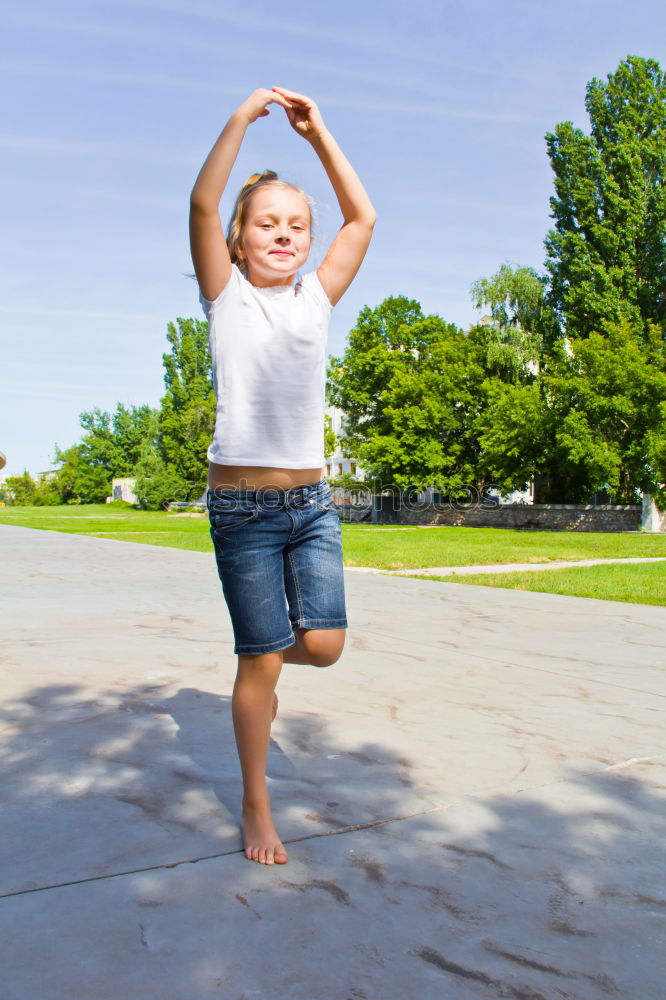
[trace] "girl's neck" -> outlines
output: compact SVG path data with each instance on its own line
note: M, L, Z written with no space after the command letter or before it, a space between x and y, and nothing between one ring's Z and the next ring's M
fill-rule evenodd
M259 276L248 271L247 278L250 283L255 287L260 288L294 287L297 281L298 275L294 273L290 275L276 275L274 278L266 276Z
M256 281L249 279L251 284L255 287L260 288L272 288L293 287L296 283L296 276L293 276L290 280L278 281L267 281L260 279Z

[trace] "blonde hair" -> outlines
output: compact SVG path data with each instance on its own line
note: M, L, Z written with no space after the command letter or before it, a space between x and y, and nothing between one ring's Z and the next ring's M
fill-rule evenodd
M261 187L272 186L290 189L299 193L304 199L308 207L310 215L310 227L312 231L313 211L313 201L303 190L280 179L274 171L266 170L261 173L252 174L244 183L237 197L227 230L226 241L232 263L236 264L247 278L247 266L241 250L242 234L247 217L249 204L254 193Z

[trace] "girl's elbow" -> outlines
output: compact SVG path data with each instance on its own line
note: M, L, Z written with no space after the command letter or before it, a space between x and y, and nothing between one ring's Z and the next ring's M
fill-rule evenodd
M376 223L377 217L376 213L373 207L369 206L368 210L364 212L359 221L371 234Z
M213 202L210 197L198 190L195 185L190 195L190 214L194 214L207 215L217 211L217 203Z
M200 213L205 210L202 202L193 192L190 197L189 210L191 215L195 214Z

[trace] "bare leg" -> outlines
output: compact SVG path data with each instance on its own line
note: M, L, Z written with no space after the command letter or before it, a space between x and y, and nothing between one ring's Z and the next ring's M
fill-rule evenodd
M288 856L278 836L273 822L265 775L272 717L277 707L274 700L275 687L282 667L282 654L278 652L256 655L241 655L238 659L238 670L232 698L232 710L236 740L241 766L244 790L243 803L243 834L246 858L268 865L287 863Z
M296 640L294 644L283 651L283 661L290 663L307 664L321 667L331 665L339 659L345 642L345 629L298 629L295 634Z

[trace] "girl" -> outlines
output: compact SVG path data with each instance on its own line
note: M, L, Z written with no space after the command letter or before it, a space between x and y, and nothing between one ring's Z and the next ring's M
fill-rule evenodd
M287 855L273 824L265 772L271 724L277 708L275 689L283 662L328 666L340 658L346 622L339 522L323 472L323 436L325 347L330 311L350 285L366 253L375 221L375 213L361 182L326 127L315 103L306 97L278 87L256 90L232 115L205 162L192 190L190 206L191 250L203 308L209 324L217 405L214 439L209 450L208 507L218 570L233 626L238 665L232 700L232 715L243 780L242 826L246 858L265 864L286 863ZM225 241L217 208L248 126L268 113L272 103L282 106L292 128L312 146L328 175L345 221L317 271L297 278L309 255L311 239L310 200L302 191L281 181L270 171L249 178L238 197Z

